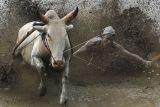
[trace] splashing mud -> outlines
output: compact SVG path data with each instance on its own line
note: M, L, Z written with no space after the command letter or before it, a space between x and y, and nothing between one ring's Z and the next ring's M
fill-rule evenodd
M39 81L38 73L34 70L18 61L17 61L10 67L11 56L10 53L15 43L18 31L21 26L30 21L37 20L37 10L45 12L49 9L55 9L58 14L62 17L67 13L77 6L81 9L77 19L72 23L76 26L73 30L69 31L69 35L74 46L99 34L104 27L110 25L114 27L117 33L116 41L124 46L128 50L141 56L146 59L148 59L159 52L159 35L157 29L159 29L159 14L156 13L160 10L158 9L159 0L116 0L70 0L66 1L52 0L0 0L0 46L0 106L5 107L59 107L60 86L57 83L58 74L50 73L47 82L48 92L45 97L38 97L37 92L37 88ZM69 90L69 107L112 107L160 107L160 78L159 80L160 72L158 69L147 69L138 62L133 59L127 58L118 52L114 52L111 48L106 49L99 49L97 53L94 54L93 62L96 66L89 65L85 62L74 57L72 59L70 67ZM87 52L79 56L89 61L92 55ZM104 70L99 69L99 67L103 68Z

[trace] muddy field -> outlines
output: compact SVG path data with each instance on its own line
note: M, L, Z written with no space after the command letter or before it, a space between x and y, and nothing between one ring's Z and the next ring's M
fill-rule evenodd
M121 0L95 0L91 1L87 0L70 0L66 2L54 0L13 0L0 0L0 13L2 14L0 17L0 80L0 107L59 107L60 86L57 81L59 81L59 74L49 71L49 75L47 77L47 84L48 90L46 96L42 97L38 97L37 89L39 82L38 74L35 70L19 61L15 61L13 65L10 65L11 59L11 55L10 53L15 43L18 30L21 26L30 21L38 20L36 11L39 10L44 13L49 9L55 9L56 11L61 17L73 9L78 5L80 9L79 15L73 23L75 27L73 30L69 31L69 37L70 35L72 45L74 46L99 34L104 27L110 25L116 29L117 34L116 41L122 45L128 50L141 56L145 59L150 60L151 58L159 53L159 20L158 16L154 17L158 10L155 9L159 1L151 1L137 0L131 1ZM114 51L109 48L104 49L98 49L94 55L93 65L89 65L85 60L89 61L91 57L91 53L85 52L78 55L81 59L73 56L70 66L69 83L68 91L69 103L68 102L69 107L160 107L160 72L159 68L147 68L139 62L126 57L119 52Z
M158 72L152 71L153 72L145 71L136 73L130 72L107 72L100 71L98 72L94 72L94 68L88 67L83 68L88 71L81 71L80 75L71 69L69 83L69 107L98 107L96 106L105 107L133 107L159 107L160 103L159 104L160 94L160 84L159 80L160 77ZM47 83L48 91L45 97L39 97L37 92L37 88L39 79L36 72L29 70L24 70L25 66L23 66L18 68L20 71L13 73L9 80L9 83L5 81L1 82L3 85L0 90L0 96L1 102L0 100L1 107L60 107L59 103L58 105L60 90L59 86L56 81L56 77L55 73L51 73L48 77ZM78 59L73 58L73 62ZM17 78L13 78L13 74L15 77ZM72 63L71 65L76 65ZM82 75L83 73L83 79Z

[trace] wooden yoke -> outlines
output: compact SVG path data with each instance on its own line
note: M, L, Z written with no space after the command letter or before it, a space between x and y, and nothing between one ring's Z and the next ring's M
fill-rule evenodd
M33 29L32 29L29 31L27 33L15 46L13 49L12 53L12 57L15 57L15 52L16 50L27 37L35 31L34 27Z
M29 31L28 31L26 35L17 43L16 44L14 48L13 49L12 53L12 57L15 57L15 52L16 50L27 37L35 31L35 29L33 28ZM42 22L36 21L33 23L33 26L38 26L36 25L40 26L42 26L46 25Z

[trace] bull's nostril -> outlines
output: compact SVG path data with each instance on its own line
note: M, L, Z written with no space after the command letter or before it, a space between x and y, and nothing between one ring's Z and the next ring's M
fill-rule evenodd
M58 61L58 65L62 65L63 63L63 61Z
M55 65L57 65L57 62L54 62Z
M57 66L63 65L63 61L59 60L55 62L55 65L59 65Z

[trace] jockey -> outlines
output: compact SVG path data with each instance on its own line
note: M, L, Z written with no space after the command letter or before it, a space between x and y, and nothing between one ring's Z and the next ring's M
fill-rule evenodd
M89 40L81 47L76 51L72 54L74 55L78 55L77 54L82 52L85 51L86 51L93 48L93 47L100 46L109 47L107 46L112 46L112 47L115 51L118 50L124 54L125 54L126 57L129 57L137 60L143 63L146 67L150 67L154 65L153 62L153 61L146 60L141 57L138 55L130 52L122 46L116 42L115 43L115 38L116 34L114 28L113 30L112 26L107 26L109 27L105 27L103 30L102 34L98 35L99 36L94 37Z

